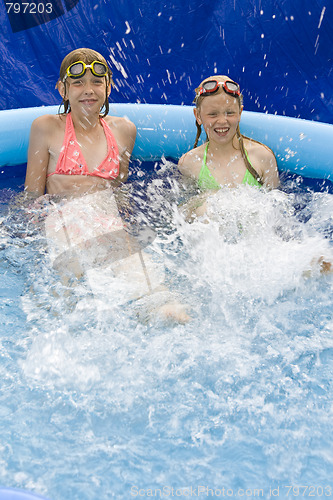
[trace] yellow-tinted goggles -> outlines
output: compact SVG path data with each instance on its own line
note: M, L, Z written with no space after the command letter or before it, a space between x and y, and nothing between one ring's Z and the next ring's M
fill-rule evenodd
M79 78L85 74L88 68L90 69L93 75L100 77L108 76L108 68L106 64L102 62L98 61L94 61L88 65L81 61L78 61L73 63L67 68L65 77L63 79L63 83L67 77L75 78Z

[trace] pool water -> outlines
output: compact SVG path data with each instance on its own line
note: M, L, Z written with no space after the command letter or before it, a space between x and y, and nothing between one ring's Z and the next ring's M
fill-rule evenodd
M13 189L1 189L0 264L1 271L0 314L1 335L0 448L0 484L37 492L52 500L128 499L138 497L242 496L266 498L296 496L289 486L308 486L299 495L316 497L333 495L332 410L333 359L332 276L320 276L319 266L310 264L313 258L333 256L333 196L329 191L317 192L297 185L293 179L282 190L267 194L244 185L235 190L223 190L208 202L213 218L185 224L176 206L187 197L188 189L164 173L161 178L138 171L131 196L141 224L151 224L157 234L151 249L163 257L169 286L190 306L192 319L187 325L174 325L159 320L143 323L137 320L134 307L113 307L111 295L105 290L105 307L100 311L91 292L80 282L75 288L62 284L49 264L45 237L29 221L28 209L13 205Z

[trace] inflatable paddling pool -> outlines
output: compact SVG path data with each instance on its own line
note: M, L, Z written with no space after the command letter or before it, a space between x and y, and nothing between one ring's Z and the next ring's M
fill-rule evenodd
M0 500L46 500L45 498L38 495L27 492L22 491L20 490L8 488L1 488L0 486Z
M242 133L266 144L273 150L276 156L280 172L293 173L308 178L333 180L333 125L288 117L243 111L240 127ZM110 104L110 114L117 116L126 116L136 124L138 132L135 147L133 153L133 158L142 161L155 161L163 157L176 160L185 152L192 148L196 132L192 106L140 104ZM32 121L40 115L58 113L59 106L50 106L0 111L0 167L20 165L26 163L30 128Z
M331 158L333 157L333 125L285 117L248 112L242 112L241 129L243 134L261 141L268 145L275 153L280 171L289 172L309 178L333 180L333 166ZM192 147L196 133L192 107L181 106L137 104L112 104L110 108L110 114L129 117L137 126L138 134L133 157L141 161L157 161L163 156L176 160ZM26 162L30 127L33 120L39 115L49 113L57 113L59 106L0 111L0 166L13 168ZM46 220L46 234L54 244L50 253L56 268L57 261L62 268L62 255L68 256L68 252L82 244L80 235L71 224L72 204L67 204L60 213L58 208ZM0 488L0 500L37 500L43 497L19 490ZM114 238L123 230L117 226L118 220L115 215L114 228L106 226L95 238ZM96 279L94 266L89 262L87 278L93 292L97 297L99 292L96 288L101 278ZM137 296L141 296L141 286L149 286L144 273L140 274ZM140 254L133 249L133 258L139 259ZM57 237L52 239L52 233L55 226ZM69 232L70 242L66 241ZM162 280L156 279L157 284ZM105 266L101 271L105 273ZM92 236L88 242L92 241ZM139 264L134 268L139 268Z

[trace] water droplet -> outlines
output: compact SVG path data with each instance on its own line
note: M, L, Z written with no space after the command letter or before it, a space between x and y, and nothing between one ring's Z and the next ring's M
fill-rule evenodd
M131 30L131 28L128 22L129 21L125 21L125 26L126 24L127 29L125 33L125 34L129 34Z
M325 5L322 10L318 26L318 30L320 28L325 12L326 8Z

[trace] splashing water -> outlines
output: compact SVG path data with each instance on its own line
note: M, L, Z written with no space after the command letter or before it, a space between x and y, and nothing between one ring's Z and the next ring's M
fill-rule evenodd
M179 497L198 491L199 486L232 492L262 489L262 498L270 498L270 488L280 488L280 495L287 485L306 484L326 488L333 471L331 435L333 345L332 296L332 276L321 276L315 265L310 278L303 275L314 258L332 256L332 218L333 196L327 193L267 193L245 186L232 190L222 190L207 201L209 216L187 224L179 213L178 204L188 196L191 188L166 175L157 178L139 178L128 195L133 209L127 217L136 224L152 227L156 234L151 251L163 257L168 285L190 305L192 320L186 325L172 325L160 322L141 323L137 318L135 306L114 307L105 288L106 308L97 309L95 298L82 280L74 286L63 284L49 264L45 238L34 225L23 221L24 209L12 209L2 214L1 237L1 267L5 291L2 296L1 371L0 484L34 490L53 499L131 498L135 496L159 496L158 489L170 496L172 487Z

